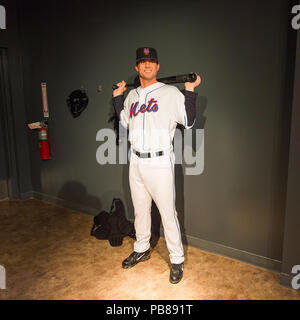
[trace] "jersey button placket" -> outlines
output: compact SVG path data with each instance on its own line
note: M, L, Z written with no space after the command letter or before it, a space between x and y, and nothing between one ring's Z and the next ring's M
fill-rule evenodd
M139 100L139 108L143 105L145 97L145 92L143 89L140 93ZM143 113L143 117L142 122L143 122L142 126L143 130L142 141L142 148L144 151L144 123L145 113Z

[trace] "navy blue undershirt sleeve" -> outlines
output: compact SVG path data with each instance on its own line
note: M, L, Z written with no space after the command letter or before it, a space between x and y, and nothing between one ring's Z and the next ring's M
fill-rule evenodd
M183 89L183 93L185 97L185 106L187 117L187 126L192 126L195 120L196 116L196 101L198 93L190 91L184 90Z
M117 96L112 98L112 100L114 108L119 120L120 120L120 114L124 107L124 100L123 95L119 95Z

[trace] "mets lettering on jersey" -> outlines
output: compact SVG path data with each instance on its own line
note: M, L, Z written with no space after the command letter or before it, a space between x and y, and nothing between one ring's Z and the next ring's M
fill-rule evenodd
M140 113L151 112L151 111L156 112L158 109L157 101L153 98L149 101L148 100L148 105L144 104L142 104L139 108L139 101L135 102L137 103L132 103L130 109L130 118L132 118L132 116L136 116Z
M174 86L165 84L157 81L156 83L145 88L139 87L130 91L127 96L124 102L124 108L121 112L120 117L121 122L124 127L129 129L129 140L133 148L140 152L152 152L164 150L170 153L173 149L172 142L177 124L182 124L187 128L187 119L184 101L186 97Z

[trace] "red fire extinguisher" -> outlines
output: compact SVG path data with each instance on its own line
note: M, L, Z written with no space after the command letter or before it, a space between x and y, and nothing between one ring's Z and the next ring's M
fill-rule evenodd
M51 159L49 142L48 129L46 126L42 126L44 127L38 128L39 134L39 138L40 156L41 160L47 160Z
M33 130L36 129L38 130L39 140L40 156L41 160L47 160L51 159L49 142L48 129L48 124L49 114L47 96L46 87L46 83L42 82L41 85L42 94L43 106L43 110L44 120L42 121L31 123L28 124L29 129Z

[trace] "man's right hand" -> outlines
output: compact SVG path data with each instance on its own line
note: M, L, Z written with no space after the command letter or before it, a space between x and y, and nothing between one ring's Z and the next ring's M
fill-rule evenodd
M119 95L121 95L125 92L127 88L126 87L126 83L124 80L121 82L117 83L118 88L113 91L113 96L115 97Z

